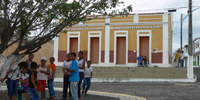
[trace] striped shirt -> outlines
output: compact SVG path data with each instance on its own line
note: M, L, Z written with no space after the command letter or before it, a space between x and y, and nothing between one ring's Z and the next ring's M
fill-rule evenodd
M9 73L8 78L12 79L10 80L16 80L20 78L18 77L20 72L22 71L20 70L19 66L14 66L12 69L11 67L12 71L13 72Z

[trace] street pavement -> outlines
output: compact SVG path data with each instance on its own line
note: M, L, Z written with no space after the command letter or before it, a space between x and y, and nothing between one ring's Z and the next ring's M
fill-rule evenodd
M199 82L191 83L177 83L159 82L135 82L131 83L92 83L92 85L90 90L93 91L99 91L104 92L115 93L126 94L135 96L147 98L145 99L150 100L199 100L200 98L200 84ZM118 98L108 97L104 96L90 95L84 96L84 94L82 100L121 100ZM7 100L7 90L3 91L1 89L0 94L0 100ZM62 88L63 84L64 83L54 83L54 87L58 88ZM62 94L62 92L60 91L56 91L57 98L61 98ZM49 96L47 91L46 90L47 97Z
M92 83L92 86L90 90L94 91L98 91L114 93L119 93L131 95L147 98L145 99L149 100L200 100L200 84L199 82L193 83L177 83L159 82L139 82L135 82L133 83ZM62 83L54 83L55 87L61 87L62 85ZM110 99L106 99L104 100L108 100Z

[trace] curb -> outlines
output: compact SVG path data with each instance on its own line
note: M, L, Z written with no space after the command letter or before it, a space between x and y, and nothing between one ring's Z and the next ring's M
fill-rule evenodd
M142 97L135 96L126 94L114 93L106 92L96 91L92 91L90 90L89 89L88 94L102 96L112 97L116 98L120 98L120 100L146 100L146 98ZM53 88L57 91L61 91L64 89L62 88L55 88L57 87Z
M132 78L128 79L124 78L121 79L117 78L94 78L90 81L93 82L196 82L196 77L193 79L138 79ZM55 77L54 82L63 82L63 78L56 78Z

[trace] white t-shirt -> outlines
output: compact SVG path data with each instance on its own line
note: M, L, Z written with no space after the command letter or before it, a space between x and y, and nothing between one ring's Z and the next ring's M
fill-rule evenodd
M20 78L22 78L22 80L25 80L29 78L29 74L27 73L24 75L22 72L20 75Z
M20 66L14 66L12 69L11 67L12 71L13 72L9 73L8 78L11 78L9 79L13 80L19 79L19 76L18 76L21 71L19 67Z
M184 54L180 54L180 59L183 60L184 60L185 56Z
M84 62L85 64L85 60L83 59L79 60L77 60L78 66L78 67L82 67L83 65ZM79 72L84 72L84 69L79 69Z
M38 80L47 80L47 75L44 73L39 72L42 71L42 70L45 71L47 71L47 67L49 66L46 66L46 68L42 68L41 66L36 70L38 70L37 77Z
M93 71L92 67L88 68L89 67L86 67L84 73L84 77L87 78L91 77L91 72Z
M72 63L72 61L69 61L65 60L63 64L63 68L70 68ZM68 76L70 73L71 72L68 72ZM66 72L68 71L66 70L65 70Z

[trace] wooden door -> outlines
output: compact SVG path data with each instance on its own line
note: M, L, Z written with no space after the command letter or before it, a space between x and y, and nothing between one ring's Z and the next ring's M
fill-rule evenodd
M90 59L93 64L99 64L99 37L93 37L95 38L91 38L90 52Z
M78 38L70 38L70 51L68 52L72 53L70 52L75 52L77 55L78 57Z
M142 57L146 56L149 63L149 37L140 37L140 45L139 52L140 56L144 56Z
M117 47L116 54L116 64L126 64L126 37L117 37L117 45L116 49Z

